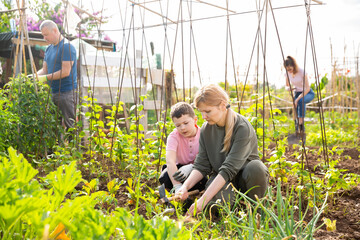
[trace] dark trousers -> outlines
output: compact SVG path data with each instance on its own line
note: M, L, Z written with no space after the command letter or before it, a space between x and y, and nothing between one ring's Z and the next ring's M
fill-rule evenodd
M236 198L236 194L233 190L231 184L238 190L243 193L247 192L247 194L251 199L256 200L255 195L256 195L260 198L264 197L266 191L268 187L269 175L268 168L263 164L261 160L253 160L248 162L244 168L238 173L232 181L227 182L219 192L215 195L211 201L213 203L219 200L223 202L235 203L234 202ZM210 178L205 187L208 188L217 175L215 174L210 177Z
M75 95L74 90L72 90L67 92L53 93L52 95L52 99L55 104L60 110L61 111L66 129L72 128L74 125L76 116L75 115L76 111L75 100Z
M159 178L159 182L162 184L164 184L166 189L169 191L173 188L173 185L170 178L168 174L168 172L166 172ZM206 178L208 177L205 177L197 183L194 187L189 190L190 191L196 190L197 189L200 191L204 190L205 188L206 183L208 179ZM164 166L163 164L162 171L164 171L167 167L166 163ZM177 168L180 169L180 168L185 165L177 164Z

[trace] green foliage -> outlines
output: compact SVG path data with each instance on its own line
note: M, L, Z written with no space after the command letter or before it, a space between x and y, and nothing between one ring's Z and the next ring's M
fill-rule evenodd
M328 128L327 130L326 128L326 133L327 145L330 146L334 146L344 144L350 144L355 145L357 140L356 136L357 136L358 133L356 129L352 129L349 131L345 130L347 129L340 128L336 129ZM307 133L307 143L311 146L321 146L323 137L320 131L311 131Z
M238 82L237 85L238 86L233 85L229 85L229 82L227 86L227 91L231 99L232 98L237 99L237 97L241 98L241 96L243 93L244 91L245 96L249 96L249 92L250 94L253 90L253 86L249 84L248 83L245 87L242 82ZM225 84L224 82L220 82L219 85L221 87L224 89L225 89Z
M310 189L310 182L304 185L308 188L308 198L311 199L311 196L315 196L320 202L312 202L310 199L310 204L318 205L322 203L325 195L328 195L330 200L335 199L338 193L342 190L349 190L357 186L360 179L360 175L349 173L344 173L347 171L343 169L336 168L338 161L334 160L329 162L329 166L324 165L323 174L324 178L313 177L313 188ZM310 181L307 177L305 181Z
M40 182L34 178L38 173L27 161L22 155L17 155L14 149L9 148L9 158L0 157L0 230L3 239L36 239L43 236L47 224L52 231L60 222L65 226L67 235L74 239L109 239L113 237L117 239L131 239L135 237L139 239L189 239L191 233L173 220L156 217L150 220L146 220L140 215L136 214L134 216L124 209L118 208L111 214L104 214L103 210L96 209L95 205L100 203L120 188L116 180L108 183L109 193L103 191L97 192L95 186L92 195L77 196L64 200L69 193L76 191L75 188L82 180L80 172L75 168L76 162L60 167L55 171L42 178L43 182Z
M60 124L57 123L56 115L57 108L51 100L46 86L39 84L37 86L37 91L33 81L25 76L20 76L8 83L7 88L0 90L0 119L2 122L0 129L0 135L2 140L0 144L0 151L4 152L8 147L12 146L25 154L35 154L39 151L43 153L47 149L51 149L57 142L57 134L61 134L63 130Z
M1 24L0 25L0 32L6 32L10 31L10 19L14 17L14 12L11 12L7 13L0 13ZM9 10L11 9L11 0L1 0L1 4L4 5L4 9Z
M138 215L133 216L128 212L123 209L116 209L118 210L113 214L118 218L122 236L126 239L151 239L155 240L160 239L190 239L191 237L190 232L184 228L182 228L175 222L166 217L156 217L148 221L145 220L142 216Z
M268 166L269 172L271 177L275 178L280 179L280 181L284 183L288 182L289 175L291 175L291 169L293 165L297 164L298 163L287 160L285 155L287 138L282 139L284 140L278 141L278 145L276 149L275 150L271 152L270 158L268 160Z
M65 196L70 192L82 181L81 174L76 168L76 162L74 161L69 165L61 166L55 171L54 171L47 175L47 177L43 179L43 180L51 186L54 192L54 195L57 200L57 201L53 203L57 206L65 197Z
M19 116L15 113L14 113L12 107L11 109L12 104L8 99L8 98L5 94L4 95L2 90L0 90L0 123L1 121L0 128L0 151L3 152L11 145L15 145L17 138L15 133L17 133L18 126L20 122Z
M345 190L349 190L356 186L360 179L360 175L349 173L344 173L347 171L336 167L338 160L331 160L328 166L323 163L316 167L323 177L319 177L304 169L304 165L297 163L291 163L291 170L286 172L286 176L292 176L298 178L298 189L304 192L304 198L308 201L310 206L315 206L319 207L323 203L326 195L330 200L335 198L340 191ZM331 149L329 152L332 153ZM335 148L332 149L335 151ZM300 157L300 154L297 155Z
M323 177L316 177L300 163L286 159L287 135L290 127L294 122L277 108L270 114L273 118L263 115L264 106L260 103L241 109L241 114L248 118L258 134L259 150L266 149L272 144L270 154L266 156L271 179L279 179L274 188L270 188L265 198L254 202L244 194L239 193L238 204L234 207L220 205L220 220L214 222L203 215L200 223L182 225L181 204L174 202L180 220L176 222L164 216L164 206L160 205L150 182L158 178L158 169L165 161L165 139L174 127L171 118L155 123L150 138L145 138L144 127L140 124L142 105L132 105L128 119L130 126L129 134L120 124L126 119L118 119L118 113L122 111L123 102L107 110L108 116L104 119L100 118L104 109L94 99L85 97L82 107L89 109L84 115L90 126L83 129L83 122L78 122L75 131L80 135L74 142L78 147L64 145L53 147L53 153L41 161L36 162L43 177L37 177L38 172L21 156L16 155L15 151L11 149L0 160L0 231L4 239L40 239L48 226L50 231L63 224L66 234L73 239L188 239L192 237L202 239L221 239L225 236L234 239L311 239L316 229L320 214L326 210L327 199L334 200L341 191L351 189L360 181L359 176L337 168L337 156L342 150L334 148L329 151L333 159L328 166L320 164L316 167ZM25 82L0 93L0 118L4 124L0 126L0 147L5 150L7 146L13 145L19 150L17 133L19 128L29 130L23 126L24 113L21 109L25 101L33 104L33 95L27 100L20 94L30 94L29 88L35 87ZM335 144L345 141L354 143L356 119L349 115L341 119L343 128L337 128L335 123L329 126L328 142ZM317 124L308 124L307 144L319 145L321 140L320 130ZM126 209L118 208L118 193L125 190L128 196ZM41 107L47 100L47 92L39 85L38 94L43 97L36 103ZM299 180L292 188L286 188L284 183L294 178ZM76 166L88 173L84 181ZM199 127L204 122L199 112L196 111ZM49 109L45 117L41 114L41 120L54 115ZM301 158L302 148L293 155L297 158ZM40 135L31 124L34 137ZM27 87L26 91L18 91L20 85ZM318 118L317 114L309 112L310 118ZM126 176L121 180L113 177ZM125 171L130 175L121 175ZM310 219L307 212L311 212Z
M86 120L89 121L89 128L83 130L89 133L87 152L91 159L86 165L93 165L95 171L101 171L101 168L106 166L100 166L98 160L102 161L107 158L116 163L119 169L131 168L135 168L135 173L138 174L143 165L148 166L155 165L159 165L159 159L162 164L165 160L164 141L165 139L164 124L159 121L155 126L156 130L151 131L153 138L149 138L145 139L144 128L138 121L144 116L139 114L144 107L141 105L133 105L130 109L130 114L127 120L130 122L129 130L129 134L124 133L127 131L119 126L124 123L125 119L120 119L116 118L117 114L123 111L123 103L121 102L116 106L112 106L112 109L107 109L108 115L105 119L100 119L100 113L104 110L97 104L97 100L85 96L82 105L90 110L85 113ZM145 171L151 171L148 167L144 167Z
M66 194L73 190L72 186L77 185L81 178L76 170L74 170L75 162L68 166L64 166L62 174L52 173L43 179L50 182L50 189L46 190L41 185L39 181L33 178L39 173L27 161L22 155L17 155L14 149L9 148L9 158L0 157L0 183L1 181L0 190L0 230L3 234L3 239L13 239L32 238L41 234L42 229L47 222L52 222L48 214L59 207ZM54 175L59 178L62 183L60 188L54 181Z
M316 83L312 83L311 86L310 86L313 91L316 92L319 90L320 90L320 91L323 90L328 83L329 79L328 81L327 74L325 74L321 79L319 85L319 89L318 88Z
M321 208L307 206L305 213L299 212L303 204L295 199L301 199L301 192L295 192L294 188L286 189L284 197L281 188L282 184L279 180L274 188L270 187L266 196L260 200L254 201L242 193L237 191L238 197L234 206L220 204L216 204L213 208L218 207L222 221L220 221L209 226L209 222L204 217L202 220L202 229L210 229L212 231L200 233L202 238L212 238L214 239L221 238L225 232L227 237L233 239L307 239L311 239L316 230L322 225L317 226L317 223L326 206L326 198ZM305 218L309 209L312 209L312 216L305 221Z

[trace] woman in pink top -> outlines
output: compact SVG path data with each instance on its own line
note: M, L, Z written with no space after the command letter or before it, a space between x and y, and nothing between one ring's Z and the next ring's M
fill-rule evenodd
M172 106L170 114L176 128L171 132L167 139L166 154L166 165L163 166L159 181L162 185L164 183L166 189L170 190L174 188L175 193L180 189L183 183L189 175L192 170L194 161L199 150L199 145L200 129L196 124L197 118L191 105L184 102L180 102ZM201 192L205 187L207 178L202 179L192 190L197 189Z
M288 55L284 62L284 66L287 72L286 75L286 86L289 91L295 90L294 103L297 110L297 117L295 121L296 132L300 131L301 134L305 132L304 122L304 118L306 110L306 104L313 100L315 95L309 84L307 74L304 74L303 70L299 68L294 58Z

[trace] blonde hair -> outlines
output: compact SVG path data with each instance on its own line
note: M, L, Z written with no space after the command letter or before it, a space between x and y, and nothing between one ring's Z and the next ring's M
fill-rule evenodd
M195 94L194 101L195 106L198 107L200 102L210 106L218 106L224 102L227 107L227 111L225 123L225 131L224 144L222 152L228 153L230 149L232 135L236 119L236 113L230 108L229 101L229 97L227 93L219 86L215 84L211 84L204 86Z

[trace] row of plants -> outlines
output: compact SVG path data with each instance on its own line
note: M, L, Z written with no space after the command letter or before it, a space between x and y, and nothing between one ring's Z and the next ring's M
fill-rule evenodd
M219 216L211 215L212 209L189 222L182 215L181 205L176 205L176 219L171 219L164 214L165 207L158 203L156 195L153 190L140 182L140 176L135 177L136 183L132 182L132 178L123 181L113 180L107 183L107 189L100 192L97 188L98 180L87 181L82 178L80 171L76 169L77 161L73 161L67 165L63 165L43 177L38 176L38 172L22 155L18 155L14 149L8 148L8 157L1 157L0 166L0 234L3 239L37 239L43 237L43 239L180 239L215 239L219 238L232 239L282 239L286 238L311 239L315 231L325 223L330 231L335 229L330 219L323 219L324 223L320 224L321 215L326 209L327 198L341 188L349 188L360 178L354 179L352 183L345 182L337 183L338 173L334 174L334 164L327 172L323 187L312 185L305 180L305 184L286 188L281 180L274 178L274 183L269 189L265 197L256 201L250 199L244 194L238 191L238 199L234 206L216 204L213 208L218 208ZM132 210L127 206L117 207L116 196L120 186L126 184L129 192L129 198L133 198L137 207ZM138 213L139 204L146 205L147 213L146 218ZM304 171L293 167L288 174L306 175ZM115 204L115 209L108 208L109 204ZM144 188L148 188L148 194L144 195ZM277 168L270 168L272 175ZM328 188L335 184L330 192Z
M125 209L118 207L110 213L103 207L105 203L113 201L118 185L115 181L109 182L107 186L107 191L91 191L92 184L86 182L79 191L75 188L84 182L75 160L68 165L63 165L43 177L36 177L39 171L34 169L22 155L18 155L14 149L9 148L7 157L1 157L0 166L0 233L1 239L45 239L92 239L190 239L190 232L174 221L157 215L150 220L145 220L143 216L136 213L134 215Z
M0 193L1 223L0 236L5 239L40 238L56 239L56 235L64 234L73 239L178 239L187 238L204 239L228 238L251 239L277 239L288 238L311 239L314 232L321 226L320 215L327 210L327 199L334 200L340 190L350 190L359 180L358 175L345 173L336 167L338 150L334 148L330 151L333 160L327 165L323 164L324 160L320 159L318 169L324 177L317 177L301 163L288 161L285 155L287 144L286 139L289 121L280 111L274 109L274 118L263 123L261 111L256 112L256 104L240 112L248 118L255 128L259 137L259 150L262 149L264 135L266 148L277 139L277 146L274 151L266 154L271 177L271 186L265 198L255 202L240 193L238 203L235 207L219 206L220 214L217 218L206 213L197 217L194 221L187 223L182 215L181 204L174 203L176 207L176 215L170 219L164 215L165 207L159 203L151 182L156 182L160 167L165 161L164 139L174 126L169 119L157 123L152 138L145 139L143 127L139 124L141 105L134 105L130 110L130 133L119 127L119 121L125 120L116 118L118 112L123 111L122 102L108 110L109 114L106 120L100 118L101 107L96 103L96 99L85 97L78 110L80 120L71 132L74 135L70 143L58 144L56 134L49 141L53 146L37 144L42 149L51 149L53 154L35 155L33 147L34 143L42 143L37 130L52 125L58 125L50 120L45 124L37 119L57 118L53 111L43 112L50 107L51 101L45 106L49 96L47 88L37 84L37 93L31 80L24 76L8 85L8 89L3 90L2 99L6 117L15 116L16 121L11 120L10 128L1 128L1 139L11 139L4 142L0 164ZM32 109L40 113L32 115L30 110L24 111L24 115L18 115L19 109L10 107L17 97L21 103L36 96L37 105L33 104ZM22 142L22 146L10 137L19 134L19 125L23 118L31 118L39 127L25 127L32 121L24 121L20 134L37 138ZM128 202L120 202L118 196L127 192ZM328 219L323 219L331 231L332 222ZM26 152L27 160L15 152ZM301 158L302 148L297 154L296 158ZM22 91L23 87L35 90L31 91ZM145 207L145 212L139 213L141 207ZM85 121L89 122L88 127L84 127ZM273 124L285 127L274 128ZM200 126L203 120L198 116ZM86 174L83 178L79 170ZM88 109L82 114L82 108ZM16 151L9 147L16 146ZM290 183L294 186L285 188Z
M49 89L45 86L39 83L35 86L33 81L22 75L10 82L5 89L0 89L0 117L2 124L0 128L0 135L2 140L0 144L0 152L4 152L8 147L12 146L34 161L46 164L55 162L59 164L75 155L79 158L86 157L97 167L95 162L102 162L106 159L116 163L119 169L123 169L127 166L134 166L141 167L140 159L150 165L160 166L165 160L164 142L167 134L174 128L171 119L161 119L153 125L152 138L145 138L144 128L139 122L142 105L133 105L130 109L129 118L127 119L130 123L129 133L119 125L126 120L116 118L118 113L124 111L122 101L106 110L109 114L105 119L101 119L102 108L97 104L96 99L84 96L78 107L78 117L77 125L70 132L74 135L72 144L68 144L69 150L59 148L59 140L63 134L61 125L58 121L59 113L50 98ZM286 115L277 109L272 110L268 119L263 119L262 112L263 106L259 103L251 105L248 109L241 108L240 113L248 118L257 132L259 149L268 149L269 145L286 138L294 127L294 122L288 119ZM356 114L352 113L341 119L342 127L338 127L329 120L325 120L328 146L333 146L341 143L355 146L357 139ZM321 128L318 122L319 115L310 111L307 116L314 121L306 125L307 137L307 146L320 146L324 136L321 135ZM53 152L52 157L57 161L52 161L46 157L48 152ZM198 126L202 125L203 121L200 114L196 111L198 115ZM325 119L329 119L331 113L324 113ZM81 149L85 151L76 151L70 148ZM88 126L84 127L85 122Z

